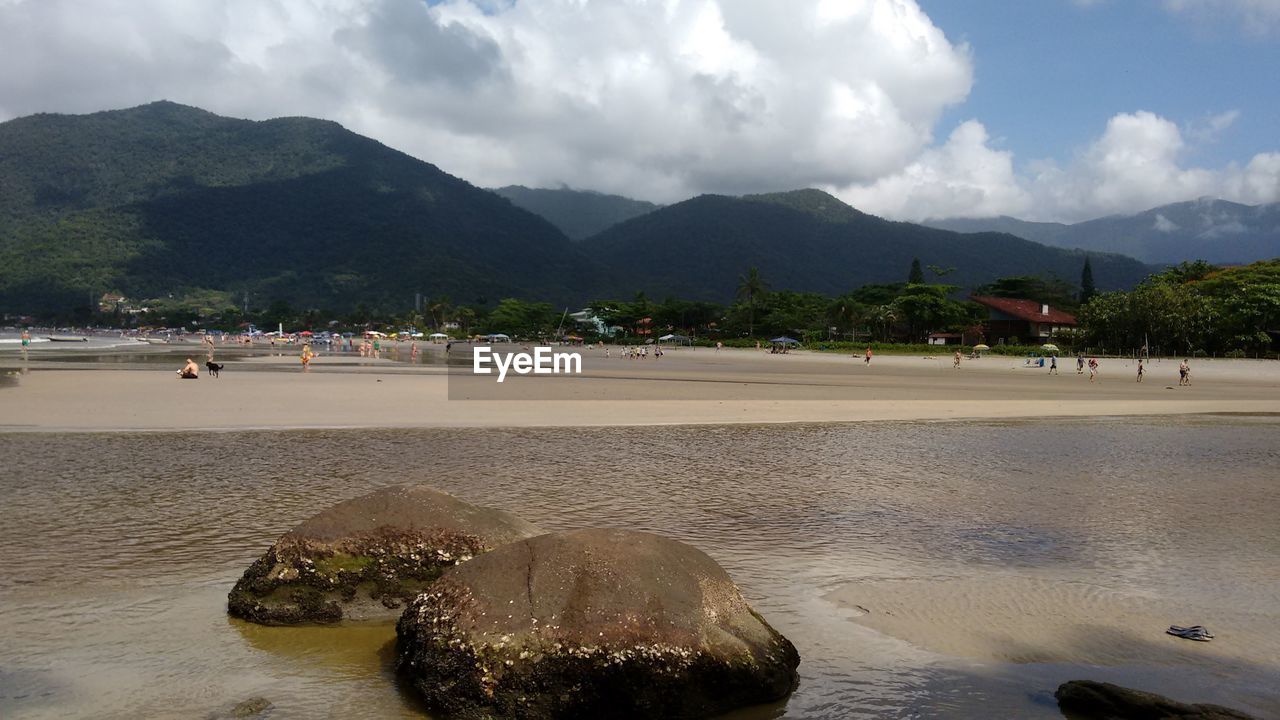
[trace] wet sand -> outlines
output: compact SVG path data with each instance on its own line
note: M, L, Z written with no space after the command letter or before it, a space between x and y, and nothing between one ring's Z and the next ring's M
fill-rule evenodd
M210 429L607 426L1164 415L1203 413L1280 413L1280 363L1242 360L1195 361L1192 387L1176 387L1176 360L1152 363L1145 383L1135 383L1129 362L1104 358L1099 382L1091 383L1065 362L1062 376L1022 367L1019 359L988 357L951 369L950 357L879 356L870 367L848 356L813 352L776 356L750 351L680 349L659 360L605 359L599 350L584 351L584 373L579 376L510 376L500 385L491 377L470 375L468 365L444 365L437 348L429 348L428 365L323 353L305 375L294 355L221 358L227 365L221 377L182 381L163 363L32 362L29 371L1 390L0 431Z

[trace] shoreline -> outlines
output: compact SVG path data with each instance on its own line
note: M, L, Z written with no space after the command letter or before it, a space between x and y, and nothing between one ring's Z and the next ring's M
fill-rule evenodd
M584 375L510 378L502 385L431 358L424 365L335 354L318 357L311 373L302 373L293 355L229 358L221 377L179 382L162 358L119 362L32 362L26 370L2 363L12 374L0 391L0 432L114 432L440 428L590 427L888 422L897 421L1065 419L1105 417L1280 415L1280 363L1230 359L1194 364L1196 385L1178 388L1156 363L1145 384L1136 384L1120 361L1107 362L1097 384L1071 372L1049 377L1039 369L983 359L954 370L936 358L905 356L877 357L871 367L834 354L769 355L750 351L715 352L682 350L658 361L609 359L584 353Z

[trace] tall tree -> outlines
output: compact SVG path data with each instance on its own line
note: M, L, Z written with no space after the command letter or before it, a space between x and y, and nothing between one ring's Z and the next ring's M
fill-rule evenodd
M1086 257L1081 276L1081 288L1080 303L1085 304L1096 295L1096 291L1090 259Z
M767 292L767 285L760 275L757 267L750 267L746 275L740 276L737 291L738 297L747 303L749 312L749 335L754 336L754 314L756 301L759 297Z
M919 258L915 257L912 261L908 279L908 284L924 284L924 277L923 272Z

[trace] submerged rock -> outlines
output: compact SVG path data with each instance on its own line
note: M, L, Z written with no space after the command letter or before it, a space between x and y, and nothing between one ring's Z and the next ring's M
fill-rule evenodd
M696 718L781 699L796 687L799 657L795 647L754 612L726 572L697 548L649 533L617 530L585 530L544 535L508 545L448 571L406 610L397 626L399 667L432 710L454 717L545 718L586 717L637 718Z
M1069 717L1079 720L1252 720L1251 716L1239 711L1213 704L1184 704L1159 695L1102 682L1079 680L1062 684L1055 693L1060 709Z
M249 718L261 715L273 706L271 702L265 698L261 697L254 697L237 704L230 712L230 718Z
M443 492L420 486L393 486L337 504L300 524L282 537L243 574L228 596L229 613L255 623L279 625L395 616L447 568L506 543L539 534L538 528L506 512L472 505Z

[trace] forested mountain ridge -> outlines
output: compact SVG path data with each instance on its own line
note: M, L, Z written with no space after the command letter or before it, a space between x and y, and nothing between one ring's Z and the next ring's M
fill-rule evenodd
M412 306L416 294L482 309L506 297L554 302L557 307L642 292L724 302L734 297L740 276L754 265L773 289L841 294L864 284L902 281L914 257L933 269L928 279L969 288L1008 275L1050 275L1075 283L1086 254L1049 248L998 232L965 235L869 216L816 189L740 197L704 196L642 213L576 243L545 219L419 160L327 121L296 117L250 122L171 103L160 103L86 115L36 115L0 123L0 313L43 313L92 306L103 293L122 293L134 300L199 296L219 311L248 297L251 310L276 302L341 312L360 305L400 312ZM1099 289L1133 286L1148 270L1127 257L1090 253Z
M598 233L618 223L646 213L658 208L656 204L615 195L570 189L536 189L514 185L497 188L492 190L516 205L540 216L552 223L573 240L581 240Z
M1072 224L1029 222L1006 216L981 219L953 219L928 222L928 226L963 232L995 231L1008 232L1030 240L1058 247L1119 252L1150 263L1167 264L1198 260L1220 263L1242 263L1280 256L1280 202L1253 206L1206 198L1161 206L1130 215L1115 215Z
M868 283L903 281L914 257L934 268L929 279L970 288L1003 276L1040 275L1078 282L1086 255L1091 259L1097 286L1104 289L1130 287L1145 277L1150 269L1137 261L1120 255L1054 249L1003 233L963 234L886 220L857 211L826 193L813 189L738 198L706 194L621 223L586 241L606 269L612 269L611 282L617 290L642 290L657 298L667 295L718 301L733 296L744 268L755 266L774 288L839 294Z
M298 305L411 304L415 292L470 301L507 295L578 299L568 280L593 266L552 224L431 165L326 121L303 118L252 121L227 118L173 103L159 102L131 109L80 115L35 115L0 124L0 310L30 311L82 303L97 292L116 291L142 298L207 289L253 294L255 303L284 298Z

